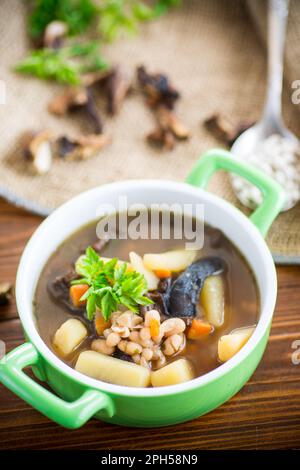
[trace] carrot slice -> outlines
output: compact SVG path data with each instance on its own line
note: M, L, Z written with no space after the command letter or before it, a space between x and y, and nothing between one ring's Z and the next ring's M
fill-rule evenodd
M154 270L155 275L161 279L167 278L171 276L172 275L172 271L167 269L161 269L157 270Z
M85 293L88 290L89 286L85 284L80 284L76 285L72 285L70 288L70 297L72 302L75 307L80 307L86 304L86 301L82 301L80 300L81 298Z
M95 327L96 331L99 336L102 336L105 329L109 328L111 325L110 319L109 321L107 321L105 320L101 312L97 312L96 316L95 317Z
M150 321L150 330L151 338L154 339L159 336L159 321L157 319L153 318Z
M190 339L195 340L200 339L206 336L211 333L213 328L212 328L211 324L208 323L200 319L193 319L192 323L187 333L187 338Z

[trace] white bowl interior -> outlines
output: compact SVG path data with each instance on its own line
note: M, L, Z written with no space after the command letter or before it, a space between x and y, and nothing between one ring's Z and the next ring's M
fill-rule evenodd
M235 208L225 201L203 190L198 189L184 183L156 180L143 180L114 183L90 190L76 197L62 206L44 221L33 235L24 251L20 264L17 277L16 295L19 314L27 334L30 339L45 356L58 367L95 388L128 394L129 388L109 384L85 377L64 364L48 349L39 336L35 324L32 306L32 301L40 274L49 257L66 238L82 226L96 219L97 211L100 204L109 203L118 207L119 196L127 195L128 205L140 203L148 205L156 203L179 204L190 204L203 203L205 222L214 227L221 229L225 235L229 238L245 257L252 269L259 287L261 307L259 324L251 338L244 348L232 359L213 371L186 384L178 385L161 389L136 389L130 388L130 394L157 395L171 392L167 389L172 389L172 393L178 392L187 387L193 387L221 373L225 373L227 368L231 367L244 357L265 332L271 320L276 300L276 274L273 261L269 251L257 228L242 214Z

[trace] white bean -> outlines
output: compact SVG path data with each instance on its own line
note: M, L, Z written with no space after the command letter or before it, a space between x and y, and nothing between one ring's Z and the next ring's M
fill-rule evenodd
M105 339L96 339L98 340L94 340L91 345L91 349L97 352L108 355L112 355L114 353L115 349L114 347L109 347L107 344Z

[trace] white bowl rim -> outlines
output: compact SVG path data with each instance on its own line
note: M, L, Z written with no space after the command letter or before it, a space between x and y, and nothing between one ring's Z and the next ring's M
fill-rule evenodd
M16 301L20 319L29 340L36 348L39 353L56 369L70 378L75 380L83 385L110 395L145 397L152 397L172 395L195 389L215 380L221 377L241 363L253 351L267 331L270 325L275 307L277 292L277 279L275 267L271 254L261 234L255 225L240 211L230 203L216 195L211 193L204 189L198 188L187 183L160 179L135 179L115 182L95 187L79 194L66 202L51 213L38 227L29 240L23 252L19 265L16 282ZM266 269L268 273L265 305L260 314L259 320L254 332L244 347L232 358L215 369L190 381L181 384L155 388L129 387L112 384L91 378L77 371L66 364L53 353L44 342L40 336L33 320L32 303L33 299L24 303L26 296L25 284L22 280L26 265L32 262L32 256L36 240L45 234L49 225L62 211L66 211L76 204L79 199L99 195L99 191L105 191L109 189L121 188L125 191L127 187L143 190L146 186L158 190L163 186L167 189L180 191L201 198L219 206L246 228L255 239L257 248L260 252Z

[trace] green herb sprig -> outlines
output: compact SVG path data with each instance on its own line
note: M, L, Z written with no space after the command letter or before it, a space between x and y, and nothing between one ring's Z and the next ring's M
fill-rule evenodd
M15 66L15 71L35 76L42 79L47 79L56 80L59 82L74 85L80 84L81 80L81 74L88 72L107 68L108 65L99 53L99 44L94 41L83 43L79 43L58 49L50 49L46 48L33 51L24 59Z
M72 282L72 284L86 284L90 287L81 298L82 301L87 300L86 306L87 316L89 320L93 319L97 308L100 309L105 320L108 320L112 313L114 312L122 305L134 312L139 313L138 305L149 305L153 303L149 298L144 296L147 291L147 283L143 275L135 271L128 271L126 263L118 264L118 259L114 258L108 262L104 262L92 247L88 247L85 254L79 258L76 264L76 272L83 277Z

